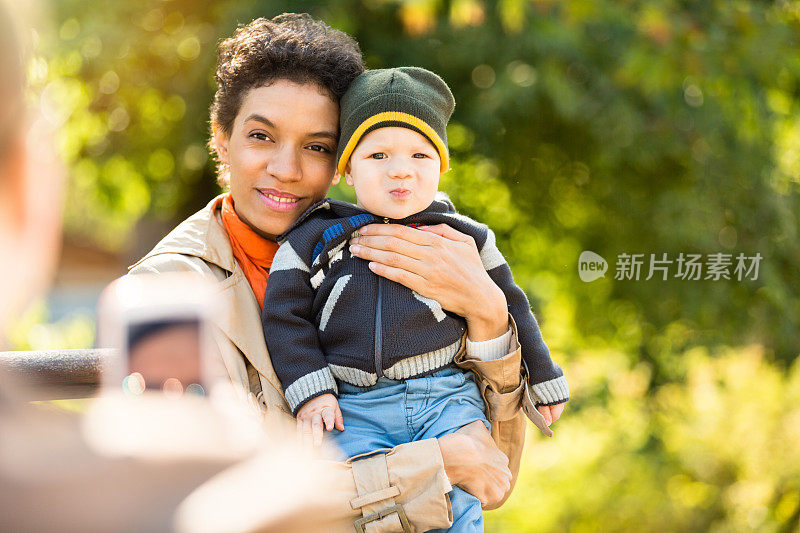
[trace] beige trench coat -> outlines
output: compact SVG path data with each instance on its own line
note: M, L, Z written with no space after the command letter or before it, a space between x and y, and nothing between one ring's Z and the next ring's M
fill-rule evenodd
M220 219L222 196L218 196L203 209L180 224L143 258L131 267L130 274L154 274L168 272L195 272L218 281L220 308L214 312L215 336L223 362L232 381L253 392L246 361L257 371L261 390L257 399L269 424L280 424L293 422L278 379L273 369L263 336L258 303L246 278L234 257L229 240ZM335 497L326 508L332 519L348 525L342 531L353 531L352 522L362 516L374 519L366 524L366 531L401 531L400 515L406 516L413 532L450 525L449 501L445 495L452 488L445 474L437 439L399 445L385 455L347 463L331 463ZM468 360L462 350L456 357L457 363L478 373L480 387L487 404L492 436L498 446L508 457L512 476L512 490L518 473L525 432L524 416L521 410L524 395L524 383L521 379L519 346L516 340L516 327L511 318L513 334L512 352L500 359L488 362ZM385 518L376 520L378 511L394 508ZM532 418L539 414L528 404L525 410Z

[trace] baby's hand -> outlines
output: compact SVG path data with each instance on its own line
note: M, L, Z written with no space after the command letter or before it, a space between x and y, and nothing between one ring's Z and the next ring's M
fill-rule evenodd
M548 426L559 419L565 407L566 403L561 403L556 405L548 406L538 406L537 410L543 415Z
M297 425L298 437L305 445L312 444L319 447L322 443L324 421L325 429L330 430L334 428L344 432L343 417L336 398L333 394L327 393L311 399L301 407L297 414Z

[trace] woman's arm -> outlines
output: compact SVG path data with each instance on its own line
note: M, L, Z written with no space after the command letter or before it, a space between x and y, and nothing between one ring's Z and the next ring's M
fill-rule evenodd
M351 254L370 261L370 269L377 274L405 285L423 296L436 300L445 309L465 318L467 322L469 338L475 342L495 338L505 333L508 328L507 304L503 292L491 279L485 269L473 238L445 224L415 228L392 224L372 224L359 229L361 236L351 240Z
M510 470L508 456L499 449L492 436L480 421L475 421L453 433L438 438L442 454L445 472L451 484L459 486L479 499L484 509L492 509L498 507L506 498L512 488L515 476Z
M396 447L387 454L383 475L401 490L401 495L395 499L395 503L401 503L410 522L419 530L448 526L448 514L445 496L452 484L458 484L481 499L489 509L504 499L511 476L507 463L505 450L501 451L483 427L473 428L468 426L450 435L437 439L408 443ZM323 508L333 522L340 521L343 525L341 531L353 531L353 521L363 514L361 507L354 508L351 501L359 496L357 484L365 491L365 485L356 479L363 472L355 472L351 464L327 462L325 470L331 474L330 483L336 490L327 491L325 501L303 502L306 508ZM149 258L132 270L132 274L156 274L169 271L196 271L206 273L221 281L229 279L223 271L198 258L179 254L166 254ZM226 365L234 382L248 388L247 374L242 362L244 355L226 334L218 339L220 353L229 360ZM267 411L294 428L294 420L272 404L281 396L267 385L265 398L271 406ZM256 303L233 299L231 313L244 318L251 313L248 307ZM248 468L254 484L263 483L265 474L260 469ZM235 515L241 519L254 511L251 506L244 503ZM231 485L220 480L221 493L228 493ZM236 475L233 485L241 489L242 477ZM264 518L257 513L251 519L257 522ZM382 509L390 507L387 501L381 501ZM247 283L243 278L236 283L243 285ZM276 419L269 426L275 429ZM233 290L233 285L224 292Z
M414 229L409 227L389 224L373 224L360 229L361 236L351 241L351 253L370 261L373 272L398 282L427 297L435 299L446 309L464 317L468 325L468 336L471 341L482 341L502 336L511 326L512 338L508 354L498 359L486 361L471 357L463 352L456 356L456 363L478 374L480 389L488 407L493 445L487 446L482 438L488 435L483 428L461 428L453 438L457 443L463 433L482 445L481 452L482 468L467 469L467 480L458 480L459 467L447 469L448 474L457 476L454 482L480 498L485 509L498 508L508 497L518 474L525 434L525 418L521 411L524 388L521 371L521 353L514 322L508 311L505 295L486 272L474 239L444 224ZM482 470L492 463L490 456L498 451L506 456L511 477L510 484L506 486L500 477ZM545 434L550 430L541 424ZM477 495L483 490L484 496Z

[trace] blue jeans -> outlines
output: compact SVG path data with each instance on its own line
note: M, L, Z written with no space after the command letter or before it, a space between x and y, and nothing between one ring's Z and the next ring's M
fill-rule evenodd
M328 435L344 454L349 457L382 448L391 448L403 443L438 437L451 433L471 422L479 420L489 427L484 413L485 407L472 373L450 366L423 377L399 381L382 378L372 387L359 387L339 382L339 403L343 416L345 431L332 430ZM455 486L449 495L453 512L453 525L448 531L464 532L483 531L484 527L480 501L474 496Z

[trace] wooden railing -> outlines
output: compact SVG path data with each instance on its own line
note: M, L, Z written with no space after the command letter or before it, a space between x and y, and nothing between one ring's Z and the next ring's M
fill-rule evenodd
M102 349L82 349L78 350L60 350L0 352L0 371L33 386L42 400L51 399L84 398L93 395L99 387L103 359L113 354L114 350Z

